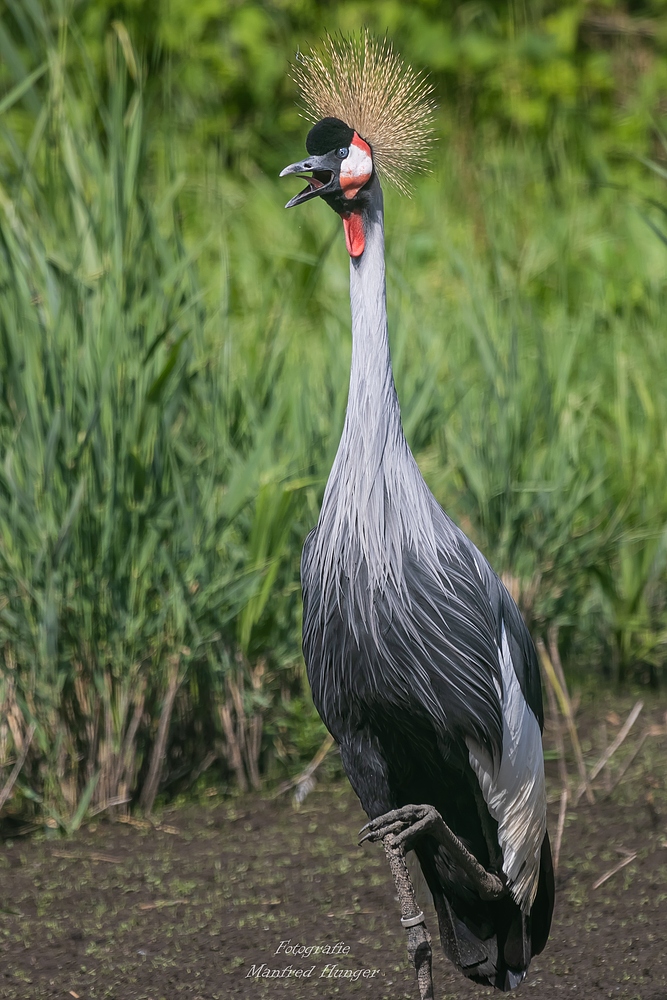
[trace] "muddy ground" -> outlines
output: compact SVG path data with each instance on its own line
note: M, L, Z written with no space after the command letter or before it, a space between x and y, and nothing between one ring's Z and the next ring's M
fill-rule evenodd
M0 861L0 996L5 1000L42 997L159 1000L235 997L284 998L417 998L392 884L380 846L355 846L364 815L346 783L318 786L297 812L287 797L271 800L257 796L224 800L212 787L201 803L162 812L159 827L95 821L68 840L44 834L5 842ZM515 992L518 998L633 998L667 1000L667 738L650 735L622 783L609 794L609 784L649 723L664 725L664 709L656 702L646 710L596 786L596 803L569 808L562 850L554 928L547 949L533 962L527 981ZM612 710L610 701L582 713L579 728L589 763L596 761L605 739L611 742L630 703ZM436 996L463 999L494 994L462 979L435 948ZM251 973L263 965L271 969L313 969L308 978L257 979ZM551 835L555 832L559 790L556 761L549 761ZM329 946L332 954L289 955L285 941L294 946ZM637 857L595 890L596 881L630 855ZM330 966L350 971L348 978L326 974Z

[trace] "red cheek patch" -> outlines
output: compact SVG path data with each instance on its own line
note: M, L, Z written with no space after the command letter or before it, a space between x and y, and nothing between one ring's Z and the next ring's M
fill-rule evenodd
M350 212L342 215L346 241L346 245L349 255L354 258L361 256L365 248L365 237L362 217L361 213Z

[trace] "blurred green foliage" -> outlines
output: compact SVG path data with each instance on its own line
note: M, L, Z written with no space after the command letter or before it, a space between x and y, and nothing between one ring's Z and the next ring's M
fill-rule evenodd
M291 187L275 175L303 146L304 131L286 70L290 57L329 29L386 28L409 59L432 74L440 107L441 140L411 202L387 192L388 289L393 358L407 435L433 491L503 573L538 636L558 626L569 669L581 675L660 683L667 658L667 361L664 220L665 149L658 128L667 85L665 2L588 4L224 2L220 0L5 0L0 35L0 767L7 766L32 722L38 729L12 808L34 803L68 829L92 808L144 786L165 713L168 731L164 780L171 790L197 778L199 766L217 754L226 776L251 770L254 732L263 772L279 780L314 754L324 734L308 698L300 652L299 549L316 516L343 422L350 353L347 259L337 220L321 203L284 213ZM231 761L229 731L244 741L241 763Z
M564 142L586 162L590 171L604 173L609 155L627 156L629 150L647 151L654 117L667 89L667 0L640 0L629 5L613 0L595 2L559 0L471 0L465 4L448 0L316 2L312 0L52 0L7 0L0 50L4 58L0 77L6 86L20 81L44 56L39 30L56 40L63 18L75 20L80 43L68 48L68 61L81 64L90 59L97 71L103 71L114 26L128 33L146 74L151 108L163 126L187 136L195 157L202 144L218 148L226 164L238 169L248 157L271 172L283 162L285 149L301 137L303 129L294 100L296 91L285 69L296 52L315 44L327 32L358 30L361 25L399 40L401 52L412 64L429 72L444 118L490 129L490 135L529 131L547 144ZM35 111L30 92L24 102Z

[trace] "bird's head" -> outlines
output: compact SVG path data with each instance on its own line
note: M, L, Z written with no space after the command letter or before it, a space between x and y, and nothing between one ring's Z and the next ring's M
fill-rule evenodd
M355 130L338 118L328 117L316 123L311 129L306 139L307 158L285 168L279 176L296 175L307 181L307 187L289 201L285 207L289 208L319 196L341 216L344 225L347 249L351 257L358 257L363 253L365 241L361 215L366 197L364 189L373 175L373 156L371 147Z
M307 187L285 205L289 208L319 196L341 216L344 224L347 248L352 257L360 257L364 250L364 208L370 203L375 176L386 178L404 193L409 193L408 175L425 168L432 135L434 106L430 98L431 87L423 77L404 64L387 39L378 40L364 30L358 36L326 38L322 52L298 56L293 75L299 87L306 114L314 123L306 139L308 157L285 168L279 176L296 175L307 181Z

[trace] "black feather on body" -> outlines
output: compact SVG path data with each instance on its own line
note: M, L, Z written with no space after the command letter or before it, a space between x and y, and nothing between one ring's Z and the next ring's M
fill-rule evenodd
M502 726L499 687L501 681L498 652L500 625L485 592L480 587L470 552L461 547L453 560L451 551L439 551L441 578L434 577L411 551L403 551L404 593L387 583L382 591L373 588L367 578L368 568L360 555L355 567L354 583L342 572L323 587L318 567L312 564L318 551L316 528L305 544L301 569L304 592L303 646L315 704L338 729L354 731L371 722L376 726L388 722L392 728L398 722L415 730L412 737L418 741L425 723L433 727L443 754L455 753L469 735L495 756L500 753Z
M542 725L542 703L534 647L513 600L481 554L438 507L459 547L454 560L451 545L439 552L442 577L433 580L410 551L402 554L409 604L406 614L405 596L388 590L373 595L373 607L361 609L349 595L371 592L364 581L363 562L353 588L342 573L335 584L322 589L319 567L312 563L318 552L316 528L304 545L302 570L304 604L303 649L315 706L339 746L343 766L370 819L410 802L433 804L448 825L487 869L500 872L498 844L494 853L488 844L497 827L480 797L478 781L469 763L466 737L471 737L496 757L501 748L498 648L503 620L511 637L514 663L524 696ZM416 852L435 902L441 926L452 930L441 942L449 958L470 978L505 989L515 984L507 973L520 974L546 943L554 898L548 840L544 844L540 886L529 918L509 896L498 902L482 902L465 872L452 864L436 841L426 837ZM522 649L533 656L524 661Z

